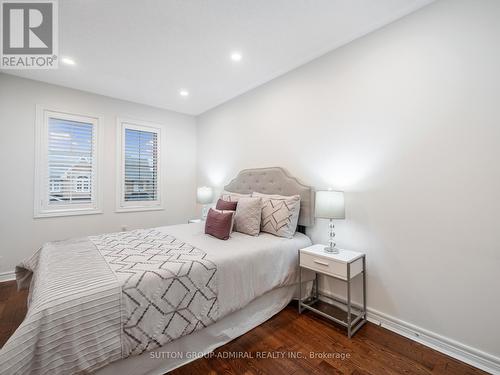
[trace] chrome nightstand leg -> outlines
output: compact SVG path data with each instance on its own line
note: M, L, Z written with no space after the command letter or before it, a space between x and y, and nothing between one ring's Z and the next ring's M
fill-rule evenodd
M363 256L363 307L364 319L366 322L367 318L367 314L366 297L366 258L367 257Z
M302 279L301 274L302 276L302 270L300 266L300 251L299 254L298 266L299 276L299 282L298 286L299 290L298 295L298 313L301 314L302 312L302 305L301 307L302 301Z
M315 272L314 291L314 298L317 300L319 300L319 280L318 273Z
M352 336L351 315L351 286L350 267L350 263L348 263L347 266L347 325L348 337L351 338Z

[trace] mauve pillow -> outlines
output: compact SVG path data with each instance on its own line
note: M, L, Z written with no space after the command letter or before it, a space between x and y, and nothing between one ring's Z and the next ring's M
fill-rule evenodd
M218 199L216 206L216 209L221 210L225 210L236 211L237 203L239 202L235 201L234 202L228 201L226 201L222 199Z
M232 220L230 233L234 232L233 231L234 224L235 218L235 211L227 210L220 210L216 208L217 209L213 209L217 212L224 213L231 212L233 213L233 217Z
M205 233L213 236L219 239L223 240L227 240L230 236L231 231L232 227L234 211L223 212L219 212L214 210L210 208L206 218L205 229Z

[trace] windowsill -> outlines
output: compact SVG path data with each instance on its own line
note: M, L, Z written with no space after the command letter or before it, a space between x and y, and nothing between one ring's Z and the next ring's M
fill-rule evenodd
M84 215L88 215L103 214L103 211L100 209L83 209L81 210L55 211L35 213L33 218L36 219L52 217L76 216Z
M161 206L153 206L149 207L145 206L133 206L129 207L122 207L116 208L115 212L117 213L134 212L153 211L157 211L164 210L165 208Z

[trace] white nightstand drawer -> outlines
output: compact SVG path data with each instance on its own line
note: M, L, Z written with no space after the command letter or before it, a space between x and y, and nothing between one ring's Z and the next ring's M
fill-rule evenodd
M346 280L347 278L347 263L341 262L335 260L330 257L312 254L301 252L300 257L300 266L307 268L339 278ZM362 272L362 268L363 266L362 262L362 258L360 258L351 263L350 276L352 278L358 274Z

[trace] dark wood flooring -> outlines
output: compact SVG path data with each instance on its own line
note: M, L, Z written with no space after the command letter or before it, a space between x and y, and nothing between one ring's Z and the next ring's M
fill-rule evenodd
M267 374L273 375L286 374L350 374L354 375L417 374L445 374L452 375L469 374L473 375L486 373L378 326L368 323L350 340L346 337L343 329L309 311L299 315L293 303L268 321L215 351L210 358L202 358L171 372L175 374ZM0 283L0 348L7 341L26 314L27 291L17 292L15 282Z
M8 339L22 322L26 314L27 308L26 302L27 302L28 291L24 290L19 292L17 290L17 286L15 281L9 281L0 283L0 347L2 347Z

